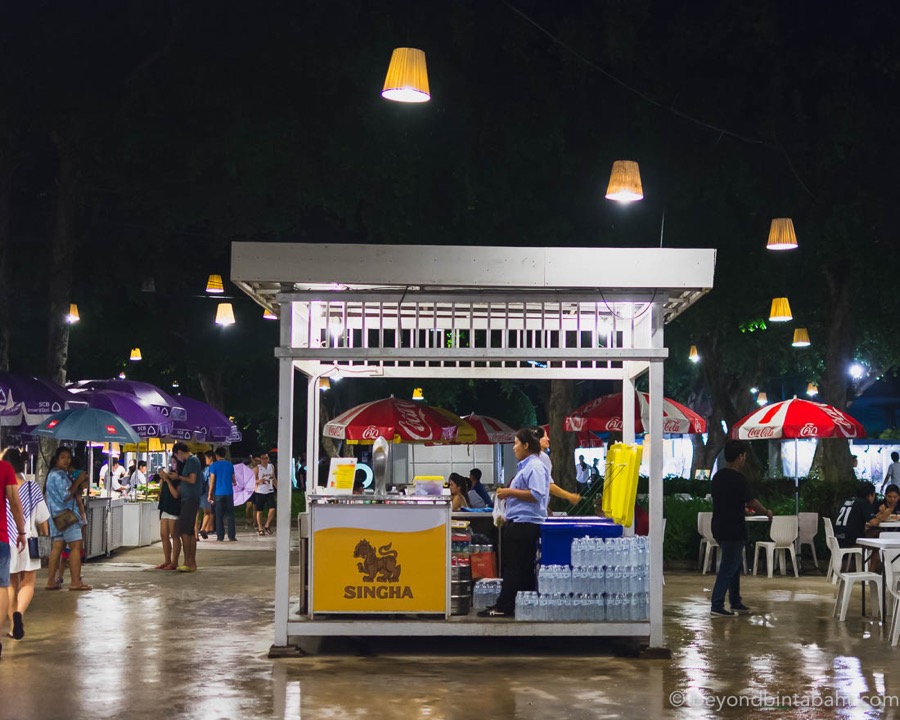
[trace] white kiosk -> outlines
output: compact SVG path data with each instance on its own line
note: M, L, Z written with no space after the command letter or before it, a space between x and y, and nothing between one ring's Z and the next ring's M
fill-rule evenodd
M633 443L633 383L638 376L649 372L650 435L662 438L663 365L668 354L663 339L664 325L713 288L715 249L524 248L504 247L293 244L233 242L231 279L263 307L280 315L279 368L279 476L291 477L295 371L305 376L308 401L307 462L314 478L319 456L319 379L340 373L346 377L509 379L604 379L621 381L625 398L623 439ZM304 582L292 614L290 588L290 483L279 484L274 638L273 651L306 636L606 636L643 638L653 648L663 647L662 562L662 443L650 447L650 608L648 621L592 623L496 621L465 617L359 614L318 614L324 600L337 613L348 611L344 596L319 596L326 575L316 564L316 541L310 542L300 564L308 563L311 589ZM437 546L446 535L440 527L441 510L395 504L366 514L366 506L323 508L312 513L312 524L324 518L326 526L308 528L310 537L336 535L351 576L366 562L353 556L355 535L345 532L356 520L373 534L401 524L405 507L417 531L431 531ZM423 611L403 594L402 588L382 590L392 613ZM393 565L389 559L380 564L387 582ZM414 581L411 559L401 578ZM437 596L428 608L441 613Z

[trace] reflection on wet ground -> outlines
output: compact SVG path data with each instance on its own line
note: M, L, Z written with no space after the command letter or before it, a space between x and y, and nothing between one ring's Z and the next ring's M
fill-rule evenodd
M26 617L26 638L19 643L4 637L0 674L0 718L312 718L431 718L438 720L654 717L675 715L694 718L742 717L764 711L767 717L838 718L900 717L900 676L892 673L900 656L886 641L887 628L875 619L861 617L858 588L845 623L831 619L833 589L821 575L746 579L744 600L758 611L750 617L711 619L707 611L711 576L667 573L665 630L672 660L634 658L632 646L596 640L558 643L501 640L419 640L399 637L374 641L340 640L321 643L319 655L275 662L266 658L272 637L274 539L242 534L238 545L200 544L200 571L194 575L152 570L161 557L159 547L126 551L111 560L87 564L86 577L97 589L91 593L45 592L41 573L35 600Z

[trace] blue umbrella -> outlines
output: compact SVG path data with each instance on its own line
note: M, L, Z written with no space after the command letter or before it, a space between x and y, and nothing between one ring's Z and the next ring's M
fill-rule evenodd
M138 435L124 420L110 412L94 408L87 407L61 411L49 417L33 431L34 435L62 440L114 443L138 443L140 439Z

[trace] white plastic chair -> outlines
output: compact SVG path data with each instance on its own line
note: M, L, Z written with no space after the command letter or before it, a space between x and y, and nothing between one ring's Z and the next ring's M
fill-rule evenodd
M900 639L900 622L897 621L900 614L900 575L900 555L891 562L884 562L886 588L888 593L888 600L892 602L893 608L892 618L890 628L890 640L892 646L897 646Z
M826 538L826 543L831 555L828 571L826 575L826 580L831 580L832 584L836 584L838 580L836 569L843 567L844 558L849 556L848 567L848 571L851 561L858 572L862 569L862 549L858 547L845 548L841 548L835 537L832 521L829 517L823 517L823 521Z
M806 545L810 547L814 563L818 570L818 563L815 546L815 538L818 532L819 518L818 513L808 512L801 512L799 515L799 551L802 556L802 547Z
M835 567L835 572L838 579L838 584L833 612L833 616L838 615L840 621L845 621L853 584L870 582L874 587L872 596L877 597L879 620L884 618L884 609L882 605L882 574L867 571L859 572L842 572L840 562ZM828 540L832 554L832 558L836 556L835 549L839 549L837 539L831 536Z
M755 543L753 570L753 576L757 575L758 564L760 549L765 549L767 557L767 567L768 577L772 579L776 553L781 556L780 569L782 574L785 574L786 560L784 554L789 553L792 559L795 577L799 577L796 552L794 544L798 536L798 524L796 516L777 516L772 519L770 531L771 541L759 541Z
M703 575L708 573L710 567L714 551L719 550L719 546L712 534L711 526L712 520L712 512L698 512L698 532L701 536L700 549L698 559L698 565Z

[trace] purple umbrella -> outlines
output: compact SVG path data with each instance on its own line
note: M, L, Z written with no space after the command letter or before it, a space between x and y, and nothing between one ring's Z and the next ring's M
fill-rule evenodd
M179 396L178 400L187 411L187 419L183 421L176 421L174 434L183 438L212 443L228 443L241 441L242 436L237 427L222 413L206 403L189 397Z
M76 393L77 397L86 399L90 407L109 411L122 418L141 438L162 437L170 434L173 427L173 421L163 415L158 409L134 396L110 390L88 390Z
M19 426L24 428L37 426L50 416L63 410L86 406L85 402L79 400L71 393L64 388L48 380L5 372L0 372L0 426Z
M157 409L164 416L174 421L182 421L186 419L187 413L183 405L175 398L151 384L145 382L113 379L106 380L86 380L75 383L73 389L114 391L135 397Z

